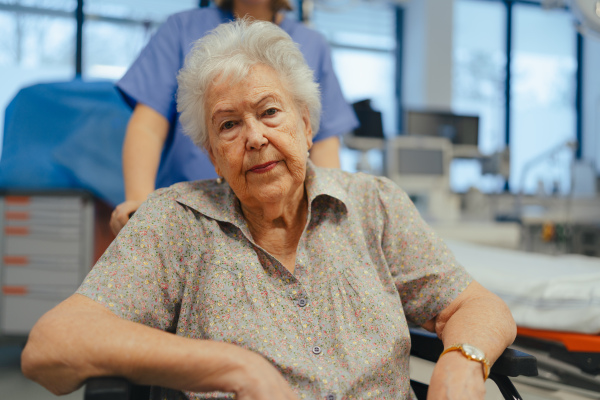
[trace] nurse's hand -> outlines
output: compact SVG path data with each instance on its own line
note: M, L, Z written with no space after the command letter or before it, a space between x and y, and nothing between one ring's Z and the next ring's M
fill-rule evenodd
M130 217L129 216L137 210L142 203L142 201L129 200L119 204L111 214L110 225L112 231L116 236L128 221Z

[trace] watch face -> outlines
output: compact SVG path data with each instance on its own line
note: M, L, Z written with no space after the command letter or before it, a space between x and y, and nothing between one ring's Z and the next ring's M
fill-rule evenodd
M461 346L466 355L475 359L479 360L483 360L485 357L484 353L479 349L473 346L468 344L465 344Z

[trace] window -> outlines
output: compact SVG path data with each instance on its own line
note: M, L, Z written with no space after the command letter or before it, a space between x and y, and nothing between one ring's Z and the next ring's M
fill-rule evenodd
M84 44L83 49L82 74L85 79L107 79L115 81L122 77L151 36L151 24L119 23L91 20L85 22L83 36Z
M323 1L316 4L314 13L311 19L313 28L319 31L327 38L332 50L332 61L344 95L349 104L370 98L373 109L382 112L384 134L389 137L397 135L397 103L395 91L396 69L395 53L396 47L396 33L395 9L393 5L384 3L344 2ZM355 171L358 158L358 152L344 148L341 154L342 168L351 171ZM369 155L374 172L382 173L383 165L381 153L376 151Z
M0 84L0 126L3 132L4 120L4 110L13 98L21 88L32 84L47 81L67 80L72 78L75 73L74 53L76 24L73 14L76 5L74 1L30 1L17 2L0 2L0 73L2 77ZM0 155L2 148L2 140L0 140Z
M145 45L158 26L171 14L198 6L198 2L194 0L165 1L157 0L150 1L134 0L86 0L84 11L87 20L84 25L83 62L83 77L87 79L102 79L117 80L123 75Z
M479 151L486 156L504 149L504 88L506 57L505 52L505 27L506 13L504 5L499 2L486 2L474 0L461 0L456 2L454 8L452 106L454 113L479 116ZM481 175L481 166L477 160L455 159L451 164L450 179L451 188L457 192L465 192L472 186L486 192L501 192L504 185L504 178L497 176Z
M571 17L565 10L544 10L539 7L516 4L514 8L513 54L511 87L512 99L510 144L511 156L511 167L510 184L513 191L536 192L541 190L546 193L568 193L570 189L570 167L573 156L573 148L568 145L575 140L575 96L576 82L575 75L577 67L576 52L576 36Z
M481 116L480 133L480 151L485 155L503 149L506 138L506 116L509 111L510 172L509 183L512 192L568 193L570 186L570 168L574 153L574 142L576 135L576 115L575 104L577 60L576 35L571 16L565 9L545 9L531 2L503 1L457 0L455 4L455 26L453 100L454 111L458 113L475 113ZM472 185L486 191L498 191L502 189L502 181L492 176L481 176L479 164L475 161L454 161L451 172L451 187L462 192ZM510 97L510 110L506 109L506 60L507 48L506 37L509 30L511 34ZM507 16L508 7L512 7L512 22Z

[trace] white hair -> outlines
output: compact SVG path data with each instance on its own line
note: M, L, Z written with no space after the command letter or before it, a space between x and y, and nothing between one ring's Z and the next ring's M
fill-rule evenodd
M205 104L207 91L215 80L225 78L234 83L246 77L253 66L258 64L265 65L275 70L287 90L291 95L299 109L308 108L313 136L318 132L321 109L319 86L314 80L313 72L307 65L301 52L288 34L271 22L256 21L246 18L220 25L204 37L196 41L191 52L187 55L184 66L178 74L177 108L184 131L198 147L206 150L208 145L207 121L205 113Z

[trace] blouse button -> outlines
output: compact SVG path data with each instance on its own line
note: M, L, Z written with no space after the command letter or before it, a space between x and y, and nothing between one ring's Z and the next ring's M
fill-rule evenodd
M328 394L325 399L328 400L335 400L336 398L335 394Z
M322 352L322 348L319 346L315 346L312 348L312 352L317 355L321 354Z
M307 304L307 300L304 298L300 298L297 303L298 306L301 307L305 307Z

